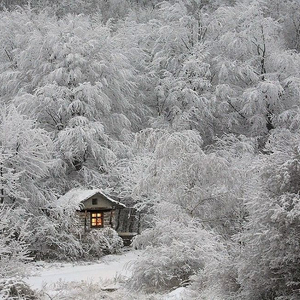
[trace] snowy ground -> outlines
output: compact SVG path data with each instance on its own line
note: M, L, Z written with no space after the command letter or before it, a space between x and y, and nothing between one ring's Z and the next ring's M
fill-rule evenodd
M88 263L53 263L37 262L32 267L32 276L25 279L25 282L34 290L42 294L41 299L52 299L56 300L75 299L81 300L86 299L92 300L98 299L101 293L101 299L116 300L121 299L146 300L150 299L157 300L184 300L189 299L184 296L184 288L180 288L166 295L142 295L144 294L134 295L119 285L131 274L130 267L139 256L143 254L141 250L132 250L119 255L109 255L96 262Z
M99 261L93 263L81 265L75 265L71 263L59 264L38 264L38 262L33 270L35 275L25 279L25 282L34 289L41 289L48 285L52 285L60 281L66 282L79 281L86 281L92 283L111 281L121 276L126 277L130 276L130 262L133 262L141 253L141 251L128 251L121 255L109 255L104 257Z

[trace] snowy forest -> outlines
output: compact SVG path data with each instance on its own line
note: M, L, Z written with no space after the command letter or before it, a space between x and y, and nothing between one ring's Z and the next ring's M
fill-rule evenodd
M1 0L0 8L0 299L101 299L124 300L163 299L171 291L182 288L185 294L176 300L300 300L300 0L56 0ZM119 238L114 230L83 235L76 225L75 206L62 206L56 199L75 187L99 188L137 211L141 219L141 233L133 239L132 248L141 251L132 267L131 275L120 283L120 288L112 292L105 292L96 286L81 286L85 296L68 294L68 284L60 297L31 290L24 282L31 265L38 261L91 261L104 255L121 252ZM110 248L103 248L103 240Z

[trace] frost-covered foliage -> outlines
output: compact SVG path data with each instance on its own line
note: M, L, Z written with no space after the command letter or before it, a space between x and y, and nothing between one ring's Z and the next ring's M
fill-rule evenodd
M238 241L245 246L237 263L238 273L238 279L241 285L241 291L242 299L292 299L296 299L299 295L299 263L300 259L298 251L300 234L299 227L299 209L300 205L299 192L299 133L293 134L286 130L273 133L268 144L268 150L273 152L267 157L262 158L262 164L260 168L261 178L255 185L246 202L249 213L249 221L245 226L245 231L238 236Z
M124 155L126 148L124 141L131 130L140 126L142 113L142 105L135 100L136 89L135 68L120 48L119 41L111 33L110 27L94 21L86 16L64 16L61 20L44 13L36 14L30 10L23 10L4 14L0 26L3 30L2 35L5 51L0 60L4 62L1 66L0 77L3 101L15 103L19 111L38 121L38 125L49 132L56 147L56 152L66 165L72 176L83 184L96 185L107 185L103 178L109 171L110 164L115 161L118 155ZM21 25L24 31L19 35ZM10 19L18 20L18 24L14 22Z
M147 211L154 217L148 223L149 229L144 230L134 241L133 246L139 248L146 248L145 254L135 265L132 278L129 282L133 288L149 291L170 289L175 286L185 285L193 281L202 282L201 286L204 292L206 284L211 285L215 275L222 279L225 284L219 283L220 294L224 294L223 285L229 293L233 288L236 277L236 269L230 272L229 267L233 262L232 252L227 250L233 245L229 238L242 230L244 221L247 214L242 199L246 189L251 172L247 168L250 162L254 161L257 145L255 141L242 136L227 135L217 140L214 146L205 151L202 147L202 138L194 131L185 131L171 133L165 130L150 130L138 133L134 147L135 154L132 161L126 162L122 160L120 167L123 172L123 185L131 190L133 197L139 198L136 207L143 212ZM218 268L221 260L223 269Z
M237 281L237 271L234 259L234 255L228 251L228 255L222 259L221 264L218 260L211 263L206 264L202 270L199 270L197 274L191 277L191 284L189 288L191 299L212 300L210 299L219 300L231 300L238 299L238 291L240 287Z
M143 290L148 292L161 291L171 289L175 286L183 286L189 283L190 277L209 264L220 262L227 256L225 247L215 234L205 229L194 219L190 219L183 210L175 205L170 207L168 203L164 203L162 210L168 209L168 213L163 220L158 219L153 228L145 230L140 236L136 237L133 243L133 247L145 249L144 254L133 264L133 275L129 283L135 290Z
M152 131L148 130L136 136L136 143L133 150L137 153L131 163L124 168L125 161L121 163L121 167L130 174L129 178L123 177L124 182L131 188L133 197L140 196L144 201L138 200L137 208L143 210L147 209L154 217L149 223L150 228L145 230L135 239L133 246L139 248L146 248L144 256L135 265L132 278L129 282L133 288L148 291L171 289L173 287L193 283L194 288L207 296L214 289L214 295L222 297L238 290L237 271L235 260L237 253L235 244L230 238L243 229L245 219L248 213L243 202L243 198L248 189L249 181L254 171L249 168L249 163L254 163L257 149L256 139L249 139L243 136L226 135L216 140L216 144L205 151L202 148L202 139L193 131L185 131L173 133L160 130Z
M123 246L123 240L114 229L110 228L104 228L99 230L92 230L84 236L82 237L83 241L83 246L87 256L94 257L100 257L107 254L113 254L120 253L120 251Z
M119 167L124 194L137 200L136 209L143 211L149 210L152 214L157 203L163 202L180 207L187 215L197 218L199 223L205 224L209 227L214 228L222 235L231 235L237 231L243 216L243 205L240 200L247 180L247 175L242 164L248 164L255 152L255 144L244 137L236 138L228 136L218 142L220 150L217 144L215 150L203 151L202 140L197 131L187 130L179 132L169 132L165 130L146 130L137 134L133 147L134 155L132 160L121 161ZM164 210L154 211L164 218ZM125 194L127 188L131 193ZM240 163L240 167L234 165Z
M23 221L21 217L24 211L20 209L11 209L3 205L0 205L0 278L11 277L21 277L25 272L25 263L30 260L29 253L29 246L26 240L29 234L28 228L27 224Z
M217 299L256 299L299 299L299 257L297 249L299 248L299 167L299 153L299 133L292 133L288 130L274 131L268 141L265 151L269 153L267 156L262 154L252 166L252 176L249 180L244 199L245 210L246 214L240 232L234 235L228 252L229 256L223 261L221 266L211 265L193 277L192 289L201 293L203 299L209 299L211 294Z
M53 206L44 213L40 213L38 217L34 217L29 221L29 225L32 231L27 240L30 245L31 254L35 256L38 259L73 260L80 259L91 259L103 256L102 255L119 253L121 248L123 247L123 242L114 229L110 228L105 228L84 233L79 220L76 216L76 207L65 207Z
M0 121L0 152L0 169L1 167L0 176L1 180L2 198L4 195L19 200L28 200L30 193L36 192L38 195L37 181L47 176L50 168L54 162L53 157L54 146L52 141L47 132L36 125L36 122L19 113L14 106L7 107L2 106Z
M210 71L210 57L204 42L205 33L207 29L207 15L202 13L201 8L202 4L194 1L184 3L183 1L163 1L157 5L157 9L153 20L148 20L148 25L147 30L140 40L140 43L151 50L151 55L146 72L148 78L151 78L151 86L154 86L154 90L149 96L149 104L155 115L150 120L151 127L158 128L166 128L170 127L177 131L185 129L195 129L203 134L205 141L211 139L214 131L213 125L214 121L213 111L211 99L211 83L212 75ZM138 31L141 32L141 25Z
M21 280L14 278L10 279L0 279L0 295L1 299L6 300L14 299L23 300L33 300L38 299L38 293L37 293L30 288L26 283Z
M83 257L116 251L121 244L114 232L91 232L85 237L81 236L74 217L75 207L57 207L56 198L76 186L104 188L131 204L139 211L144 232L135 241L135 247L146 247L145 257L138 264L133 276L140 285L132 283L132 287L148 290L175 288L189 281L192 299L298 299L300 278L298 250L299 232L299 166L300 83L300 27L299 0L218 1L182 0L158 1L108 0L94 1L0 0L1 11L0 16L0 36L2 43L0 54L0 203L5 202L12 215L17 215L19 224L26 224L25 242L37 257L62 259ZM0 251L17 240L17 236L7 235Z
M50 256L46 249L51 245L52 249L60 241L70 251L75 243L68 239L72 236L65 226L66 222L67 214L62 211L60 213L60 219L56 216L59 215L58 209L55 211L56 217L50 216L45 214L50 205L53 209L53 204L50 204L55 198L54 190L45 187L45 183L50 176L55 174L59 176L62 172L63 168L59 162L54 156L55 147L48 132L38 127L35 121L19 113L14 106L7 107L3 106L0 122L1 155L0 168L1 196L0 203L4 202L10 209L12 229L14 227L13 218L17 219L15 224L22 224L24 232L28 232L23 238L26 242L32 255L40 256Z
M36 216L30 220L29 225L32 229L32 232L28 239L30 246L31 253L38 259L75 260L73 259L84 257L85 252L81 240L82 229L79 225L75 213L76 212L74 207L65 208L63 209L59 207L52 207L44 211L36 212Z

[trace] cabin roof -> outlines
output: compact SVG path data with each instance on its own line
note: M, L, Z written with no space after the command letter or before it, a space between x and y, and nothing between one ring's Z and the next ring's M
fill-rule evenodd
M64 206L64 207L69 205L73 206L77 206L79 207L81 203L87 200L97 194L101 195L109 201L116 205L116 206L125 208L126 206L120 202L113 199L105 194L102 190L98 189L90 189L74 188L69 191L64 195L57 200L59 205Z

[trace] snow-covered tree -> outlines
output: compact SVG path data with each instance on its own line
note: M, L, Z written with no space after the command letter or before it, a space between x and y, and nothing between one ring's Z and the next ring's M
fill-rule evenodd
M25 275L26 271L24 266L25 262L30 260L29 253L29 246L26 239L30 233L27 227L26 222L23 221L21 217L24 211L17 209L13 209L1 204L0 207L0 272L1 278L9 277L13 277L15 276L20 278Z
M134 242L135 247L145 249L145 255L136 264L130 284L132 288L150 291L170 289L176 286L190 284L191 297L207 299L297 299L299 292L298 222L299 216L298 154L300 113L299 3L295 0L241 0L206 1L201 0L139 1L130 0L86 1L14 0L0 2L9 9L0 11L0 108L0 200L1 204L0 241L1 268L8 274L9 249L16 243L16 262L22 261L28 248L36 257L66 259L100 255L108 249L113 252L121 245L114 231L91 233L83 238L73 215L78 207L60 207L56 199L68 189L77 185L101 187L113 192L138 210L143 221L143 232ZM8 230L11 212L17 215L19 223ZM20 229L25 224L26 234Z
M36 15L33 11L25 10L12 13L24 23L25 33L12 37L7 34L9 38L7 43L11 45L7 52L8 56L3 58L6 62L0 76L3 83L2 90L5 101L14 103L21 112L37 120L40 126L50 132L59 154L69 167L69 172L73 172L72 178L88 185L107 185L103 178L109 169L109 165L118 155L123 156L127 148L122 144L130 131L138 129L141 123L142 106L136 100L135 70L120 48L119 39L114 38L109 27L92 21L88 17L80 16L67 16L59 20L44 13ZM16 24L11 24L16 31L20 30Z
M282 130L273 133L268 142L268 151L272 151L270 155L261 159L259 166L259 176L254 177L246 203L249 214L248 221L245 225L245 230L237 237L239 242L243 245L241 253L237 260L238 280L241 286L241 299L296 299L299 295L299 257L298 253L300 232L299 227L299 158L299 133L293 134L286 130Z
M217 149L206 151L202 149L202 139L196 131L186 131L170 133L162 130L146 130L136 135L136 141L133 148L133 159L121 161L118 165L122 192L121 196L135 199L137 208L143 210L151 209L158 204L165 203L171 206L178 205L190 216L198 219L199 224L204 224L215 229L226 236L235 232L244 215L241 200L247 179L247 173L244 168L253 158L255 147L252 142L242 137L238 139L231 137L224 138L219 145L219 149L223 148L223 152Z
M172 126L175 130L190 129L198 129L204 137L210 139L213 129L213 118L211 109L210 97L211 79L209 54L205 45L205 38L207 27L207 16L199 10L192 11L189 5L180 1L175 1L175 3L165 2L161 3L159 7L160 14L156 22L152 21L148 22L154 30L149 38L154 39L154 43L152 43L152 58L150 66L150 74L156 77L156 84L153 107L156 111L157 118L152 121L153 126L159 127L164 126Z
M2 202L6 196L14 201L17 200L31 200L41 194L38 190L37 182L47 176L50 168L53 166L53 154L54 146L48 134L45 130L38 128L36 122L27 118L23 115L17 112L16 107L3 107L0 118L0 140L1 158L0 165L1 196Z
M294 68L298 63L298 54L288 49L285 42L282 24L266 14L266 8L261 1L246 2L230 7L223 7L218 9L213 17L207 33L214 41L211 48L211 53L215 58L212 73L215 74L214 79L216 103L219 108L219 117L224 127L236 132L245 134L250 126L252 136L267 135L273 129L279 127L279 121L283 113L290 115L298 104L298 98L294 96L298 89L297 84L299 76L298 67Z
M168 210L168 215L164 220L158 219L153 229L145 230L142 235L136 238L133 245L145 249L143 256L136 261L133 266L133 275L130 280L129 283L134 290L143 290L149 292L165 291L180 286L184 286L188 284L191 276L195 274L202 269L208 264L223 260L226 256L226 249L218 237L214 234L200 227L196 220L187 219L186 214L181 208L175 205L172 207L163 207Z

